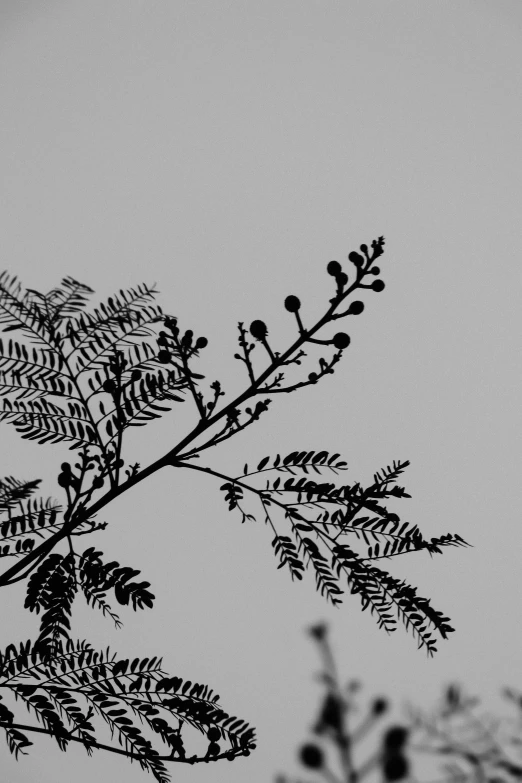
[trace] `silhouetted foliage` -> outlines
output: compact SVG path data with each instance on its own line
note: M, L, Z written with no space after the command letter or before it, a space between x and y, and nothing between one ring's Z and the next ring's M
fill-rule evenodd
M329 263L326 270L335 280L335 292L324 315L310 328L303 326L301 301L293 293L284 300L285 309L296 318L297 338L285 351L273 351L266 323L253 319L248 330L239 322L239 352L234 356L244 364L249 385L234 399L220 406L224 391L219 380L211 382L209 398L200 389L204 376L194 370L194 363L208 344L207 338L179 328L178 319L152 303L157 291L146 285L120 292L88 313L85 308L93 289L69 277L46 295L27 288L5 272L0 275L0 321L4 332L18 331L32 343L28 347L11 339L0 341L0 419L12 424L23 438L42 444L66 443L75 456L61 464L57 479L64 503L33 497L40 480L23 481L10 477L0 480L0 556L17 560L0 575L0 587L27 579L26 609L41 616L38 639L7 647L2 662L0 689L9 690L35 714L44 728L15 723L14 713L0 702L0 725L5 729L10 750L17 754L30 744L24 732L39 731L52 735L64 751L69 741L82 742L88 751L99 747L136 759L160 781L168 780L164 760L192 763L247 755L255 748L253 728L219 708L208 687L165 675L156 658L131 661L93 650L86 641L72 641L70 619L75 598L81 591L88 604L122 625L108 598L137 610L154 606L150 582L139 580L140 571L115 561L106 563L102 551L75 545L79 537L103 530L107 523L95 522L96 515L114 499L163 467L197 470L219 479L230 510L238 510L244 521L256 518L243 509L245 494L257 499L272 534L272 546L279 563L298 581L308 566L314 570L318 590L336 606L341 601L340 577L388 633L401 621L431 656L435 650L434 630L444 638L453 630L447 619L413 588L374 565L378 561L414 551L441 553L444 546L463 546L467 543L455 533L425 540L417 526L404 522L384 505L387 499L411 497L396 482L409 463L398 461L375 473L369 487L356 482L339 486L324 480L322 474L336 475L348 467L339 453L303 450L261 459L256 468L235 476L196 463L202 452L241 432L266 413L274 395L313 385L334 371L351 339L344 331L326 339L315 336L327 323L364 312L363 302L353 299L341 313L340 307L355 290L383 291L384 282L370 279L381 271L373 264L383 253L382 237L348 256L355 270L352 284L337 260ZM122 458L123 436L129 427L145 425L191 397L197 412L197 423L178 444L145 468ZM305 360L304 345L335 348L329 359L322 357L304 379L285 380L286 371ZM180 731L189 723L209 739L206 755L186 755ZM98 714L116 734L123 750L98 742L90 720ZM163 756L143 734L142 721L168 748ZM254 366L253 353L260 346L269 363L260 369ZM362 553L343 542L347 538L363 546ZM267 480L264 487L254 485L259 476ZM174 718L179 722L175 729L167 720ZM308 751L308 763L318 758ZM87 701L87 712L78 704Z
M329 642L326 624L321 623L308 630L319 647L323 663L320 679L325 688L317 720L310 727L315 739L302 744L296 757L302 766L317 773L312 783L322 780L331 783L358 783L367 777L390 782L409 779L421 783L426 779L419 776L418 770L422 765L421 759L427 755L441 767L444 777L426 783L508 783L522 779L522 694L505 687L503 694L517 709L517 717L502 719L478 712L479 698L467 696L461 686L453 683L445 688L439 704L430 713L408 704L400 723L390 718L387 726L383 726L383 716L390 713L390 701L382 695L371 700L366 708L361 708L356 701L362 685L358 680L351 680L342 688L334 656ZM374 732L374 751L362 750L360 741L367 740ZM280 774L276 778L276 783L298 783Z

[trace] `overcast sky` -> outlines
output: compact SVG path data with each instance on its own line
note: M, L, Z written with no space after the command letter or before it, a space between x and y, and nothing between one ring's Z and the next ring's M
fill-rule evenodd
M127 656L163 655L168 672L212 686L225 709L257 726L258 750L248 759L194 767L172 765L173 779L182 783L270 783L276 772L295 772L295 748L306 735L319 695L317 653L303 629L320 620L329 621L343 676L361 678L368 690L429 707L449 679L459 679L493 706L500 686L522 687L522 635L520 449L521 140L522 10L519 2L320 1L198 2L155 0L37 2L0 3L0 174L2 266L29 287L46 292L68 274L94 288L96 302L121 288L156 282L161 306L210 341L198 364L210 382L218 378L229 395L239 392L246 379L235 354L238 321L265 320L278 351L294 339L294 323L283 307L285 295L299 295L308 324L322 316L333 288L325 265L383 234L386 238L382 293L365 292L366 312L349 324L352 343L336 372L315 387L277 396L261 423L204 457L204 464L240 472L244 462L298 449L339 451L350 465L344 480L369 482L374 471L400 458L412 461L403 482L411 495L396 510L428 536L457 532L475 548L449 549L435 559L421 553L401 558L393 568L450 618L456 631L429 660L402 626L388 638L353 595L335 610L316 592L313 574L294 584L285 569L278 570L262 515L248 525L227 510L218 482L195 473L160 472L106 509L107 530L88 541L111 558L141 570L157 597L153 612L120 611L125 627L119 630L77 601L75 635ZM90 760L80 746L62 755L51 740L34 736L30 755L16 763L2 740L0 759L5 783L137 782L148 778L138 765L100 751ZM24 442L10 425L1 424L0 476L43 479L43 494L62 499L55 479L68 448ZM124 458L146 464L171 447L196 422L189 401L161 421L130 433ZM3 592L1 645L36 636L38 619L23 610L23 585Z

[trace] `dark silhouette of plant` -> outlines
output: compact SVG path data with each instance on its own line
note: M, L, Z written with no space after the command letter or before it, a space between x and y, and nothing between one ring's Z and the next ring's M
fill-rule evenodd
M331 783L358 783L368 776L390 783L403 780L420 781L414 771L422 754L427 754L440 764L444 776L428 783L506 783L522 779L522 694L505 687L504 696L518 709L517 717L502 720L489 714L479 714L477 708L480 702L478 698L467 696L459 684L451 684L445 688L439 704L430 713L408 704L402 721L388 720L388 726L382 727L383 719L391 710L390 700L381 696L372 699L366 709L360 709L356 702L362 684L356 680L349 681L343 690L340 683L335 661L328 638L327 626L322 622L308 630L318 645L324 663L320 678L325 687L317 720L312 727L313 739L300 746L298 758L302 766L315 774L314 783L321 780ZM363 761L359 743L370 735L372 731L376 731L375 748ZM275 783L291 783L290 779L279 774Z
M234 399L219 406L225 393L217 379L210 384L210 398L200 390L202 378L193 365L209 342L191 330L181 331L177 319L151 303L157 291L147 285L121 292L90 313L84 309L93 289L69 277L46 295L27 288L5 272L0 275L0 321L5 332L18 331L33 343L29 347L13 340L0 341L0 419L12 423L23 437L41 444L65 442L77 460L62 463L58 477L64 503L32 497L40 480L22 481L9 476L0 482L0 556L16 560L0 576L0 587L27 579L26 608L42 616L37 640L9 645L0 659L0 690L10 692L35 714L43 727L15 723L14 713L0 701L0 725L5 729L11 751L17 754L30 744L25 732L38 731L52 735L64 751L70 741L123 754L137 760L161 782L169 779L164 761L193 763L247 755L255 748L254 729L223 711L208 687L165 674L158 659L118 659L108 651L98 653L86 642L70 639L70 620L74 599L82 592L88 604L121 625L107 597L136 610L153 607L154 596L147 581L136 581L140 571L106 560L94 546L81 550L77 538L106 528L95 518L111 501L164 467L195 470L218 478L230 510L238 509L243 521L255 518L243 508L245 494L257 498L273 534L272 545L279 560L297 580L308 565L314 569L318 588L334 605L340 604L340 576L387 632L395 630L399 618L431 656L436 651L433 630L445 638L452 629L448 619L410 586L376 566L376 562L420 549L439 554L444 546L462 546L467 543L455 533L425 540L416 525L403 522L383 504L387 499L410 497L396 482L409 463L398 461L375 474L369 487L356 483L339 486L322 480L322 473L336 474L347 467L337 452L298 450L284 456L264 457L255 468L235 477L196 463L202 453L249 427L267 411L273 394L294 392L331 374L351 341L344 331L325 339L314 336L326 325L344 317L361 314L365 306L358 300L342 305L356 289L384 290L375 262L383 253L383 237L348 255L354 271L352 284L336 260L326 268L335 281L335 292L324 315L311 327L304 327L298 296L287 296L284 308L296 318L298 337L283 351L275 350L265 322L255 319L248 330L239 322L239 352L234 356L244 364L249 385ZM127 462L122 458L123 437L128 427L145 425L188 397L196 404L197 423L180 442L148 466ZM285 373L305 358L304 345L336 348L330 359L319 358L317 367L304 378L285 382ZM187 723L200 731L209 741L206 755L186 754L180 732ZM124 750L98 742L91 719L96 715L105 720ZM254 366L253 354L258 345L269 361L260 369ZM168 752L158 751L144 735L143 721L153 739L162 740ZM343 536L364 544L361 554L339 540ZM288 534L283 535L276 527L275 512L281 515ZM277 475L258 488L253 478Z

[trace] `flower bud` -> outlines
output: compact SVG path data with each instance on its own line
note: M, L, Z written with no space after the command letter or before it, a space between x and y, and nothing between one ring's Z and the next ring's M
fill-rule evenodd
M364 258L358 253L355 251L353 251L348 254L348 259L358 267L361 267L364 263Z
M157 358L161 363L166 364L170 362L171 356L170 352L166 350L162 350L158 352Z
M197 339L195 346L195 348L199 350L204 348L208 345L208 341L206 337L202 336Z
M328 263L327 267L327 271L330 275L335 277L339 275L342 271L342 269L341 265L338 261L334 260L333 260Z
M380 274L380 268L376 266L377 267L374 267L370 270L372 274L376 275Z
M131 379L132 381L136 381L140 379L142 376L142 371L138 369L135 369L131 374Z
M358 315L362 313L364 309L364 303L359 300L354 300L350 305L348 309L347 313L353 315Z
M360 245L360 249L363 253L367 253L368 250L368 246L366 244L362 244Z
M168 345L168 341L166 333L163 331L161 331L157 339L157 344L166 346Z
M259 320L254 320L250 326L250 332L255 339L261 340L265 339L267 335L267 329L266 325L263 321Z
M300 753L300 759L303 765L311 769L318 769L322 767L324 760L323 751L317 745L309 743L302 747Z
M111 379L107 379L103 384L102 387L105 392L110 393L114 392L117 389L115 381Z
M376 292L380 292L384 290L385 286L385 282L379 279L380 280L375 280L372 284L372 289Z
M289 295L285 300L284 304L287 311L291 312L296 312L301 308L301 303L297 296Z
M350 343L350 337L346 333L340 332L334 335L333 344L338 350L342 350L348 347Z
M207 732L207 736L210 741L216 741L220 739L221 738L221 734L220 730L216 727L215 726L211 726L208 730Z
M310 380L313 384L314 383L317 381L318 377L317 373L313 372L311 372L308 376L309 382Z
M193 331L191 330L187 330L184 336L181 341L183 345L189 347L192 345Z
M177 328L177 318L171 317L172 316L167 316L164 320L164 326L172 330L173 328Z
M336 277L336 279L340 287L344 287L348 282L348 276L346 273L342 272Z

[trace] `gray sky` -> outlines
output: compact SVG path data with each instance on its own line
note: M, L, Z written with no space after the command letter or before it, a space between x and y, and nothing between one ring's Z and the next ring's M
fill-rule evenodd
M111 558L140 569L158 597L153 612L119 612L126 624L121 631L77 602L74 632L124 655L162 655L170 673L208 684L220 694L224 708L257 726L259 749L248 759L200 767L172 766L173 779L193 783L268 783L277 771L293 772L296 746L305 737L320 691L312 676L318 669L317 652L302 632L310 623L328 619L344 677L361 677L369 690L429 706L449 679L458 678L492 704L501 685L521 686L522 606L520 586L520 259L522 10L518 2L337 2L266 0L262 3L68 0L43 4L4 2L0 10L0 176L2 265L29 287L46 292L68 274L93 287L99 299L142 282L157 283L160 304L210 342L199 363L209 382L218 377L229 394L239 391L246 380L234 355L238 320L265 319L277 350L293 339L294 326L282 303L288 293L299 295L309 324L321 316L332 289L324 265L384 233L383 294L365 292L365 314L349 323L352 343L341 366L319 386L279 399L259 425L209 455L204 464L240 471L244 462L297 449L340 451L351 466L346 481L369 481L374 471L396 459L412 460L403 482L413 497L396 506L404 519L418 524L425 536L457 532L475 547L449 550L434 560L420 554L401 558L390 570L407 579L452 619L456 632L429 660L402 627L387 638L354 596L334 610L316 592L312 572L298 585L276 563L262 518L248 526L226 508L218 483L195 474L160 473L107 509L108 530L89 541ZM58 783L148 779L137 765L99 751L90 761L81 747L61 754L50 740L35 738L31 754L17 764L2 741L0 757L6 783ZM3 423L0 475L44 479L44 493L59 498L56 475L67 448L23 442L13 428ZM145 464L174 444L196 419L188 401L160 422L130 433L125 458ZM37 619L23 611L24 587L4 591L2 609L2 644L36 635Z

